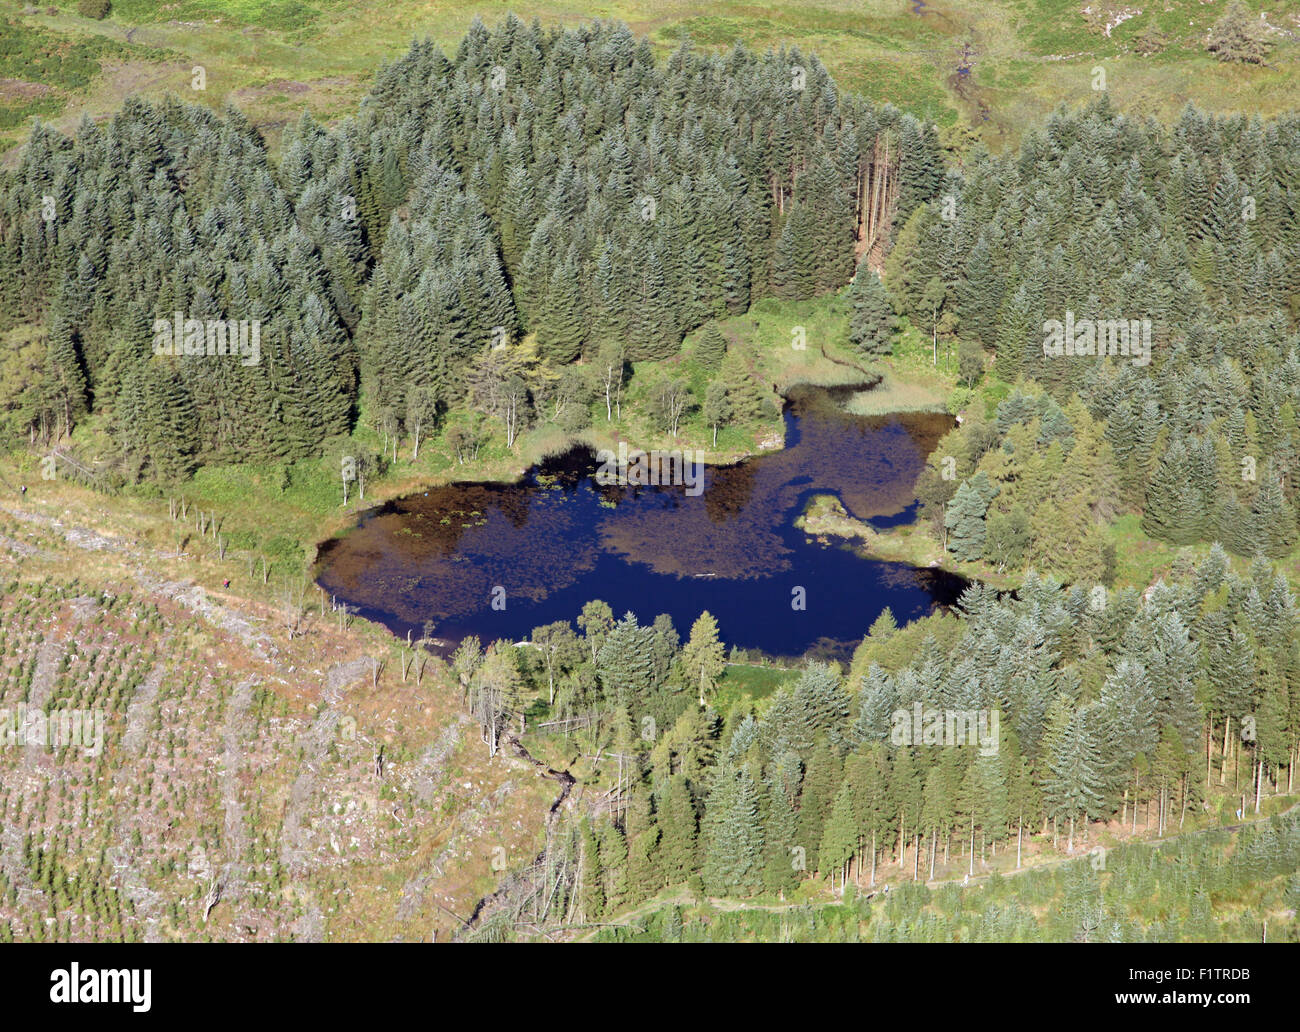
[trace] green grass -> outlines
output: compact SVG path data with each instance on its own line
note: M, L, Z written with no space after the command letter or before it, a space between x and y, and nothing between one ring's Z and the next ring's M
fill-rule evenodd
M147 52L101 36L68 34L33 25L26 21L2 17L0 21L0 86L0 131L28 126L32 119L62 112L69 95L86 90L100 76L104 60L147 57Z
M1142 529L1140 514L1126 514L1118 518L1107 528L1109 539L1116 545L1117 567L1115 585L1131 585L1143 587L1151 583L1159 575L1167 572L1179 552L1179 548L1148 537ZM1208 553L1209 546L1190 546L1192 552L1198 556Z
M799 672L780 668L735 663L727 666L719 681L718 687L712 702L715 709L724 714L741 701L759 702L771 696L781 687L798 679Z
M777 384L783 390L796 383L831 385L862 381L864 375L860 371L822 357L822 349L833 359L865 366L871 365L848 346L849 313L845 290L809 301L785 301L771 297L759 299L745 315L719 321L719 325L728 339L730 350L739 350L758 380Z
M304 108L329 121L353 112L378 65L403 53L412 38L428 36L451 53L476 15L493 24L512 11L522 19L571 25L598 17L625 21L663 56L689 37L700 48L725 50L739 40L757 50L791 45L818 56L842 86L948 125L969 121L994 149L1015 145L1024 129L1062 102L1077 103L1091 98L1091 69L1103 65L1114 103L1133 114L1173 118L1189 99L1211 110L1272 113L1300 106L1300 42L1280 35L1268 68L1222 65L1203 51L1203 37L1228 0L1165 0L1114 28L1109 39L1077 0L932 0L918 17L909 0L795 0L776 7L727 0L702 6L697 0L579 4L542 0L424 3L394 0L117 0L104 22L79 16L74 0L57 0L26 16L18 0L9 0L6 8L27 38L58 41L67 61L4 74L57 88L52 97L0 99L0 136L16 143L33 116L62 114L60 124L70 129L83 111L103 114L133 90L152 97L171 91L217 107L234 100L275 141L283 123ZM1300 31L1291 0L1252 0L1278 28ZM1144 58L1133 51L1134 38L1153 23L1169 36L1164 52ZM188 91L189 69L196 63L207 68L209 85L203 94ZM966 44L974 55L974 73L959 83L954 74ZM97 48L124 45L130 32L132 48L106 64ZM88 68L72 48L79 43L94 68L88 84L70 85ZM1092 9L1106 13L1125 5L1097 0Z
M848 410L858 415L880 415L904 411L948 411L955 414L964 404L967 392L964 387L960 388L955 375L957 360L955 343L938 341L937 353L932 336L905 321L894 343L892 354L872 363L885 377L877 388L854 396L847 406Z

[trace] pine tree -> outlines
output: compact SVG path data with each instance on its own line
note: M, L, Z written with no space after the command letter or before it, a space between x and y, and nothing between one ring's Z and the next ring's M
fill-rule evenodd
M815 242L815 216L810 205L796 203L785 221L776 249L773 261L772 285L776 296L791 300L806 300L815 296L817 285Z
M808 760L800 798L796 832L796 843L804 848L808 869L813 872L822 870L818 852L824 828L841 775L839 760L829 744L824 740L815 747Z
M681 341L681 333L673 299L668 290L664 270L657 252L649 251L639 269L630 297L631 313L629 324L629 358L634 361L665 359L676 353Z
M845 778L853 787L854 819L858 837L858 848L860 859L858 874L860 883L864 866L870 884L874 886L878 854L890 843L897 814L892 809L888 791L889 764L884 744L875 744L864 753L851 758L846 767Z
M1155 619L1149 649L1138 657L1145 663L1156 702L1156 720L1162 727L1177 728L1187 752L1194 753L1198 746L1202 724L1202 715L1196 692L1197 650L1181 617L1174 611Z
M970 480L962 482L945 513L944 524L948 532L947 548L962 561L973 561L980 559L984 554L987 531L985 517L988 507L988 502Z
M1290 554L1297 540L1297 526L1295 512L1285 497L1280 480L1268 470L1252 504L1249 523L1252 531L1250 535L1255 550L1275 559Z
M883 742L889 737L893 712L898 708L898 694L893 678L873 661L864 677L858 697L858 712L850 734L850 740L856 744L866 742ZM876 637L873 624L872 638Z
M891 353L894 322L893 306L888 293L876 272L870 268L865 257L858 268L856 277L849 292L851 311L849 338L854 346L869 355L882 355Z
M87 412L87 380L74 338L74 331L69 321L56 312L53 318L47 342L47 355L46 372L55 394L56 412L63 434L70 434L75 424Z
M685 882L697 869L698 815L689 785L683 776L669 778L662 799L658 823L661 834L659 846L659 867L665 884L674 885Z
M585 920L597 920L604 912L605 900L602 871L600 862L598 840L591 827L589 819L584 816L580 825L580 861L579 878L581 887L580 906L580 913Z
M1200 539L1206 519L1205 503L1203 497L1188 490L1194 482L1192 464L1186 446L1182 440L1174 440L1161 458L1147 491L1147 503L1142 521L1143 529L1153 536L1177 544L1188 544Z
M539 351L543 357L557 365L572 362L582 353L587 321L583 302L576 282L577 268L572 262L556 266L550 277L549 286L538 317L537 335Z
M628 845L622 831L613 822L604 822L601 826L599 841L599 858L603 879L603 892L607 911L616 911L627 901L629 890Z
M910 748L896 748L895 758L889 779L890 808L897 821L897 838L900 868L905 870L909 843L918 838L922 820L921 813L923 801L923 780Z
M682 651L681 660L687 684L698 688L700 706L706 705L706 697L711 696L716 688L718 679L725 669L725 649L719 640L716 620L705 610L692 626L690 637Z
M940 840L947 841L951 834L956 802L951 796L947 777L943 769L937 765L930 768L924 783L920 816L920 827L924 830L930 846L930 859L929 878L933 879L937 845Z
M1048 760L1046 791L1055 815L1070 821L1067 852L1073 852L1074 835L1076 819L1087 819L1100 815L1104 789L1103 760L1097 736L1096 717L1091 709L1085 707L1076 711L1063 728L1059 740L1053 742Z
M639 626L634 613L629 612L606 633L596 655L596 666L607 695L618 703L632 710L634 702L645 702L655 684L654 665L653 628Z
M982 236L971 251L966 264L962 283L958 292L962 332L985 346L995 340L998 323L998 313L1002 305L1005 286L1000 264L994 260L993 252L986 238ZM1041 324L1041 314L1034 322Z
M850 862L858 849L858 838L854 810L854 787L849 781L845 780L836 795L824 827L818 851L819 861L819 872L829 876L834 891L835 876L838 872L841 895L846 884Z
M798 882L797 855L794 851L797 814L795 805L802 771L796 758L789 756L772 761L764 780L766 808L763 830L764 836L764 849L762 883L765 890L778 895L793 891ZM783 777L782 759L788 760Z
M714 370L720 367L727 353L727 344L725 338L715 322L709 322L703 330L696 348L696 355L701 364L708 370Z
M757 787L747 768L736 770L724 761L716 771L703 830L705 854L702 876L707 890L716 895L752 894L758 890L762 877L763 838L759 815Z
M625 821L627 844L627 872L626 885L630 901L637 902L654 894L663 884L658 865L658 849L660 833L651 811L650 801L637 783L629 793Z

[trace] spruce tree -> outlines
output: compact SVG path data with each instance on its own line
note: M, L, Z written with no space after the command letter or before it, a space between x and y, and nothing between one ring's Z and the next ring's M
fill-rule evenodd
M743 895L755 893L761 884L763 865L763 839L759 813L757 788L748 769L743 766L737 771L724 761L716 771L703 830L705 853L702 875L707 891L719 895Z
M727 349L726 339L715 322L709 322L704 328L696 348L696 354L700 363L708 370L715 370L720 367L726 355Z
M857 851L858 839L854 810L854 786L846 779L839 788L824 826L818 852L820 873L830 878L833 890L837 874L839 879L839 892L843 893L851 861Z
M974 561L983 557L987 531L985 519L988 503L970 481L963 481L949 505L943 522L948 532L948 549L961 560Z
M1067 851L1072 853L1077 819L1085 821L1101 814L1104 789L1104 763L1097 735L1096 713L1085 706L1076 711L1065 725L1058 740L1054 742L1048 760L1047 793L1056 815L1069 822Z
M683 776L673 776L668 781L661 803L658 823L661 835L659 845L659 867L664 883L674 885L684 882L696 872L698 851L698 815L689 785Z
M860 265L849 293L851 309L849 337L852 344L866 355L882 355L891 353L893 328L895 319L892 305L888 293L876 272L870 268L865 257Z

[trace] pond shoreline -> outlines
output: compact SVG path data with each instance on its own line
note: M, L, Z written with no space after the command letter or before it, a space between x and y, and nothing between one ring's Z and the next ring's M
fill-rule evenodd
M421 493L435 487L496 484L521 485L540 465L581 448L617 450L622 443L630 450L650 451L652 447L637 443L617 433L600 432L594 425L590 430L568 434L561 448L536 460L514 465L494 476L487 468L476 474L469 472L464 476L449 476L450 470L442 474L409 476L372 485L367 503L349 508L322 522L307 565L314 573L320 561L322 548L339 536L356 528L364 517L392 502ZM785 385L773 384L773 390L782 398L783 410L790 404L790 394L804 387L831 392L843 391L850 395L873 391L886 382L886 375L828 355L822 347L822 354L830 363L850 368L870 379L855 383L823 383L810 380L796 380ZM727 468L784 449L784 435L770 434L758 442L758 450L729 453L695 448L705 454L704 464L711 468ZM902 416L938 410L902 408L870 414L874 417Z
M885 605L905 621L951 604L969 582L953 570L857 552L828 542L823 530L802 525L810 500L830 493L846 513L886 528L911 524L915 516L915 480L929 454L953 423L946 413L856 416L844 406L873 383L856 382L829 386L795 385L784 394L782 447L699 466L693 478L613 484L595 475L602 460L587 439L525 469L512 481L453 481L382 500L359 512L353 530L317 544L317 583L324 590L399 636L411 633L444 649L468 635L522 640L537 626L557 620L573 621L586 603L601 598L618 614L635 610L644 623L665 612L682 633L705 608L721 622L728 645L778 658L847 653Z

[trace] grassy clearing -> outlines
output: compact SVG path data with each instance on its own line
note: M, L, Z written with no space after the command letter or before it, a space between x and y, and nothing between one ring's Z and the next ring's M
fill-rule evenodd
M899 412L946 411L946 405L942 398L925 385L904 380L888 372L879 387L855 394L845 406L850 413L865 416L876 416Z
M955 374L956 364L955 347L949 342L939 341L936 348L933 338L905 322L891 355L874 361L883 378L882 382L872 390L855 395L846 406L849 411L859 415L875 416L899 412L947 412L955 414L963 408L969 399L969 392L958 384Z
M115 62L152 59L149 51L99 35L69 34L6 16L0 11L0 134L17 138L25 134L32 121L62 112L72 99L87 92L91 85L103 81L106 69Z
M866 362L848 346L849 313L845 290L810 301L794 302L769 297L757 301L746 314L720 321L730 351L738 351L757 381L774 383L782 392L797 383L811 383L826 386L864 381Z
M710 704L721 713L729 712L735 705L744 702L760 703L772 695L783 686L797 679L799 672L779 667L762 666L736 662L728 665L719 681L716 693Z

